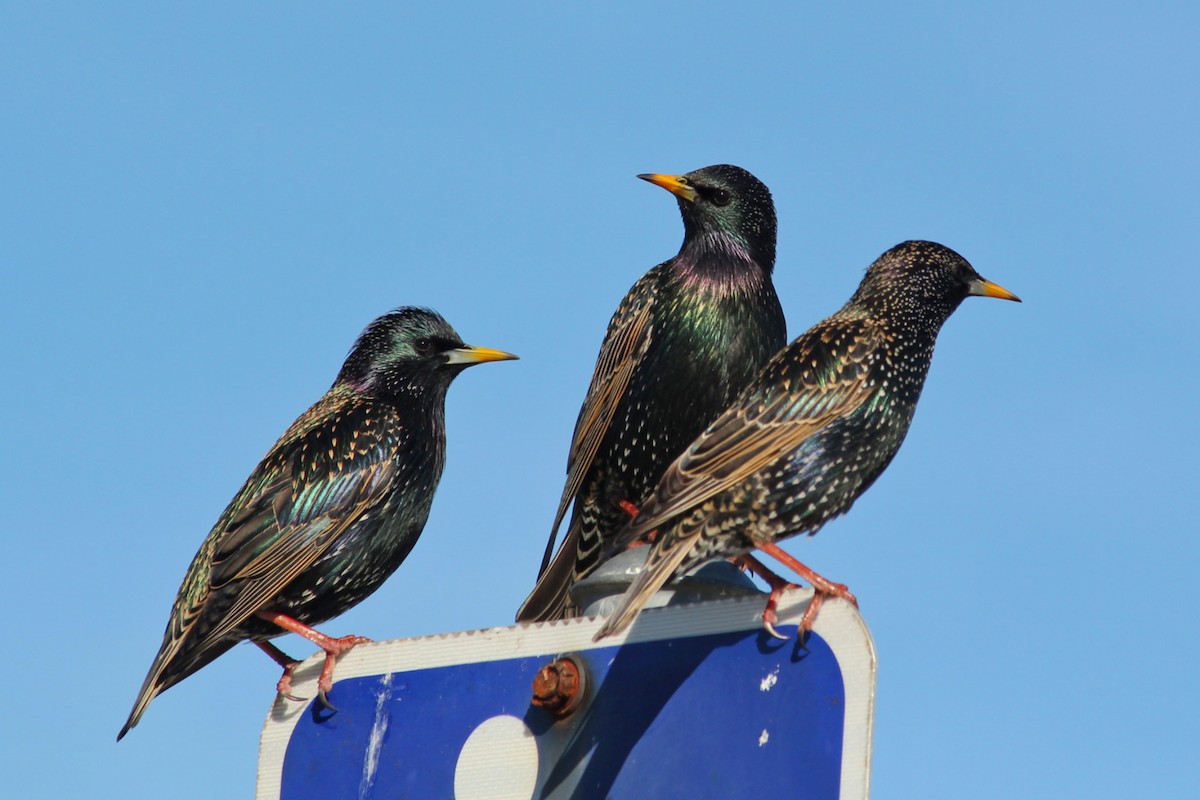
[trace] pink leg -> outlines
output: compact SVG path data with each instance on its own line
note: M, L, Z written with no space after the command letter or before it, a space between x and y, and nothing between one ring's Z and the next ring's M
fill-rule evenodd
M626 499L621 499L616 501L616 505L632 519L636 518L640 512L638 506ZM629 545L627 549L631 549L653 543L657 535L657 529L647 534L641 539Z
M784 590L797 587L776 574L748 552L734 559L769 584L772 590L762 616L764 628L775 638L788 639L777 631L774 626L777 621L777 615L776 610L779 598Z
M830 581L797 560L774 543L769 542L756 545L762 550L783 563L798 574L813 586L815 593L813 598L801 619L799 627L802 634L809 632L825 599L830 596L841 598L858 607L857 599L846 585Z
M332 677L337 657L359 644L370 642L368 638L352 635L336 638L330 637L286 615L272 612L260 611L255 614L259 618L277 625L285 630L301 635L321 648L326 654L325 661L318 682L318 696L323 705L333 710L337 710L329 701L327 696L332 687ZM290 674L287 683L290 689Z
M277 684L277 692L288 699L295 701L302 701L303 699L291 694L291 682L295 667L301 662L293 659L277 647L269 642L251 641L283 668L283 674Z

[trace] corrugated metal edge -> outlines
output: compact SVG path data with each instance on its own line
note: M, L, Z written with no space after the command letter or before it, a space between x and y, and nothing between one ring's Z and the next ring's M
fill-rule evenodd
M762 597L747 597L645 610L625 632L593 644L592 639L603 618L590 617L361 644L339 659L335 680L453 665L586 650L622 644L712 634L761 627ZM816 621L815 630L829 645L841 666L846 698L841 790L841 800L865 800L869 798L872 737L875 701L876 653L871 634L859 612L843 600L827 600ZM292 731L312 700L298 702L276 697L261 733L256 797L260 800L280 798L283 761ZM778 610L780 624L797 624L812 595L811 589L791 589L782 596ZM293 689L298 696L314 697L323 657L319 654L308 659L294 672Z

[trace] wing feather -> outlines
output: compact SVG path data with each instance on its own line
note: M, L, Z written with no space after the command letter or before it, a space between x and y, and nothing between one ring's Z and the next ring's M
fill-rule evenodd
M685 512L734 487L764 469L835 419L849 415L877 390L869 376L871 364L883 341L883 333L866 321L827 322L806 333L774 357L751 386L667 470L650 498L643 504L641 513L617 540L624 546ZM840 341L855 342L849 352L836 348Z
M555 516L549 540L538 577L545 573L554 549L557 532L573 499L577 496L614 417L625 397L637 367L651 343L653 326L653 302L655 294L655 271L651 271L632 288L610 323L574 432L568 462L567 478Z
M304 571L313 565L354 521L384 499L394 474L396 440L383 432L399 423L385 419L396 412L363 399L326 398L300 418L263 459L210 533L184 579L155 668L161 673L184 648L196 655L218 645ZM313 426L313 417L337 418L337 425ZM337 402L340 408L320 408L321 403ZM337 435L358 429L358 437Z
M719 495L750 480L833 421L852 413L877 391L870 369L885 341L885 333L867 320L834 317L807 332L773 358L752 385L671 465L636 519L618 536L617 547L623 547L686 514L655 540L642 570L594 639L598 640L626 629L646 602L685 562L712 523L709 517L713 509L695 513Z

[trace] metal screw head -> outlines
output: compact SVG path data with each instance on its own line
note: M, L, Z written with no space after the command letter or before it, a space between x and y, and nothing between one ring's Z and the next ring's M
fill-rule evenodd
M532 685L533 696L531 702L536 706L543 708L557 718L562 719L573 713L580 706L584 692L584 671L580 664L572 657L562 657L543 667L534 678Z

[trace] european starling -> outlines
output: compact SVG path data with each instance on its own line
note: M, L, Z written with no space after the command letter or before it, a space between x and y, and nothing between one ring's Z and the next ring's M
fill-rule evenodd
M684 241L678 254L652 269L631 287L610 321L578 420L569 454L567 476L536 587L518 611L517 621L550 620L579 614L567 595L569 588L600 565L601 556L634 509L657 483L667 465L721 412L786 339L785 319L771 280L776 248L776 217L769 189L747 171L735 166L717 164L680 176L645 174L637 176L675 193L684 223ZM560 550L547 570L559 526L573 500L571 519Z
M710 559L748 554L754 547L781 554L774 542L801 533L815 534L827 521L846 512L889 464L907 433L928 370L938 331L964 298L972 295L1018 300L1014 294L982 278L960 255L939 244L911 240L890 249L870 266L856 293L840 311L813 327L775 355L742 394L669 468L634 520L617 536L617 546L630 544L657 530L646 564L596 638L616 633L627 627L643 604L670 578ZM825 594L850 596L843 586L814 580L817 593L800 627L807 631ZM763 617L770 628L773 602Z
M136 725L151 700L243 640L252 640L286 669L277 689L287 695L294 662L267 641L289 631L300 633L327 651L319 688L326 703L336 656L366 639L350 636L335 640L309 628L349 610L381 586L411 551L425 524L445 460L444 401L450 382L466 367L479 363L517 358L509 353L466 345L444 319L430 310L404 307L376 319L361 333L329 391L293 423L253 472L211 530L190 565L172 608L162 643L118 740Z

